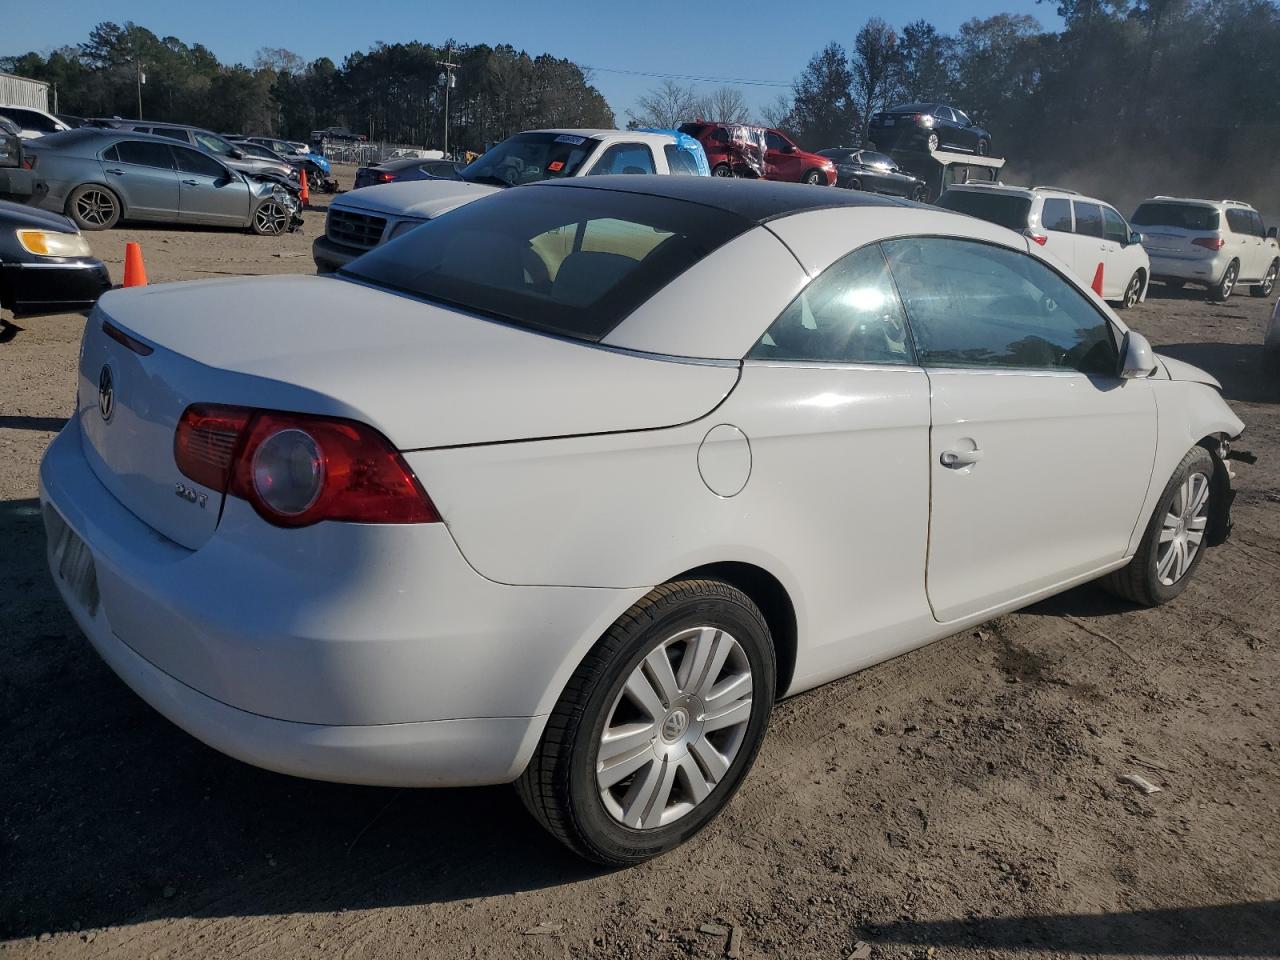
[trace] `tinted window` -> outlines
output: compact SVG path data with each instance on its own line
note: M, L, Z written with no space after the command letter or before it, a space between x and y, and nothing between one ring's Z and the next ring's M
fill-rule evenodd
M842 258L811 282L774 322L749 355L759 359L910 364L915 361L906 330L905 317L880 248L872 244Z
M949 107L943 106L939 106L934 110L934 115L946 121L954 121L955 115Z
M1128 226L1116 211L1108 207L1102 207L1104 235L1106 240L1127 245L1130 232Z
M1075 233L1100 238L1104 235L1103 229L1102 208L1096 204L1073 201L1073 206L1075 217Z
M965 125L972 125L971 119L963 112L957 109L952 109L958 123Z
M937 202L939 207L963 213L1019 231L1027 227L1031 201L1027 196L981 190L946 190Z
M1043 207L1041 215L1041 224L1043 229L1069 233L1073 231L1071 204L1069 200L1061 198L1046 198L1043 203Z
M768 150L783 151L788 149L790 145L786 139L777 133L770 131L765 131L766 142Z
M119 161L125 163L169 169L173 169L173 161L170 147L166 144L141 141L130 141L126 140L117 142L116 148Z
M1136 225L1149 226L1169 226L1194 231L1217 231L1220 227L1220 218L1217 210L1208 206L1169 202L1145 202L1140 205L1134 213L1131 222Z
M1251 212L1250 216L1254 234L1259 237L1266 237L1266 228L1260 216L1257 212Z
M187 131L181 128L163 127L156 127L152 129L153 134L182 142L191 142Z
M818 155L826 157L838 163L852 163L859 162L859 155L857 151L845 149L832 148L818 151Z
M607 147L589 173L593 175L620 174L652 174L656 172L652 155L648 147L642 144L632 143L618 143Z
M549 186L507 192L461 208L421 226L357 259L341 272L349 276L525 326L592 341L599 340L633 310L713 250L755 225L734 214L676 200L611 191Z
M690 153L673 144L668 144L663 147L668 166L671 174L695 176L699 175L697 164Z
M1227 209L1226 214L1227 224L1232 233L1247 235L1253 235L1252 223L1248 211L1237 209Z
M884 242L883 247L910 320L920 362L926 366L1049 369L1073 369L1095 373L1114 373L1118 356L1108 323L1076 289L1036 258L1007 249L965 240L934 238L914 238Z
M217 160L199 151L188 148L177 147L173 148L177 158L178 169L184 172L208 176L216 178L225 178L227 174L226 170Z
M11 107L4 107L3 112L21 128L48 133L56 132L61 128L51 119L35 111Z

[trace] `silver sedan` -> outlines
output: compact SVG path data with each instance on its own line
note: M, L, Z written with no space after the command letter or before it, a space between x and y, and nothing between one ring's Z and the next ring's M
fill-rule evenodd
M107 230L123 220L141 220L247 228L260 235L277 235L292 227L299 214L297 200L280 184L232 170L212 155L161 137L120 130L81 128L47 136L28 147L37 177L48 185L48 192L32 201L38 206L69 216L83 230Z

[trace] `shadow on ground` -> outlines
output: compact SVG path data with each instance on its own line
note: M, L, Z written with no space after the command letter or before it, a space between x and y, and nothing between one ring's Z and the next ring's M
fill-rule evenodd
M14 415L0 415L0 429L16 429L51 432L60 432L67 422L67 417L45 417Z
M1213 342L1167 344L1156 347L1157 353L1195 365L1212 375L1222 383L1224 395L1229 400L1258 403L1280 403L1280 378L1268 373L1263 367L1263 350L1260 341L1257 345Z

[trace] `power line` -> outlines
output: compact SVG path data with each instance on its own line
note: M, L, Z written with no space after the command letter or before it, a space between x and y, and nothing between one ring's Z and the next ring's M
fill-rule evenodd
M581 69L596 72L601 72L695 82L734 84L742 85L791 88L793 84L788 82L738 78L712 77L606 68L580 64Z

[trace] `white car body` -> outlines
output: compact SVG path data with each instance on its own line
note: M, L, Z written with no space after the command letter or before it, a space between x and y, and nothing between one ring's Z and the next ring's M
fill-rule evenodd
M7 117L18 127L20 137L25 140L34 140L51 133L59 132L71 129L69 126L51 114L33 107L14 105L0 105L0 115Z
M1113 206L1070 190L1051 187L1020 187L994 183L966 183L950 186L939 201L939 205L980 216L976 211L948 205L947 195L966 194L970 197L1010 197L1025 200L1028 206L1020 215L1017 228L1072 269L1084 284L1093 285L1100 271L1103 299L1124 304L1133 278L1140 277L1136 302L1144 301L1151 274L1151 265L1147 252L1125 219Z
M1269 295L1276 281L1276 269L1280 261L1280 248L1272 230L1268 230L1257 210L1244 202L1232 200L1210 200L1157 196L1141 203L1135 212L1135 220L1143 233L1143 244L1150 256L1153 276L1158 280L1197 284L1212 289L1218 287L1233 263L1238 271L1227 295L1239 285L1265 287L1263 295ZM1174 216L1158 216L1162 212L1173 212ZM1160 222L1179 218L1180 223ZM1197 224L1195 219L1209 217Z
M980 369L745 359L781 312L837 259L890 237L956 237L1053 264L1027 238L991 224L864 194L706 179L679 194L711 204L747 199L748 227L657 290L595 344L546 334L350 280L290 275L158 285L105 294L85 326L76 413L43 458L40 486L55 580L73 616L106 662L157 711L214 748L262 767L316 779L413 787L511 782L523 771L568 680L605 630L657 585L698 569L772 590L781 693L800 692L1109 572L1132 557L1166 481L1187 450L1205 439L1234 437L1244 429L1204 372L1168 359L1137 380L1065 370ZM290 529L266 523L247 501L189 481L175 464L174 430L186 407L197 400L345 418L376 428L410 466L444 522L396 524L326 522ZM547 190L573 203L590 194L650 196L695 178L613 178L511 190L472 209ZM987 458L964 470L942 466L938 455L978 442ZM1119 340L1127 329L1083 284L1068 280Z

